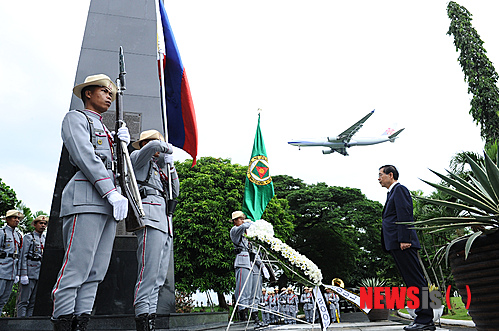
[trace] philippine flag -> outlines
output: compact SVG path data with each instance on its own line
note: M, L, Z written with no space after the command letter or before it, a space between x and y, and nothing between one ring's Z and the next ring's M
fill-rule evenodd
M163 0L156 0L157 34L158 56L158 65L162 99L162 106L166 113L168 141L173 145L182 149L192 156L193 160L193 167L196 163L198 141L197 126L195 112L190 90L186 74L166 12L163 4Z

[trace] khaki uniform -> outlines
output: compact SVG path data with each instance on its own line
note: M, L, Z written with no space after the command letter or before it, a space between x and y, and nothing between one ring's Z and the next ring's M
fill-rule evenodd
M28 317L32 316L36 297L36 293L39 277L45 243L45 234L41 234L35 231L34 231L25 235L20 257L20 276L27 276L30 282L26 285L20 284L20 289L17 310L17 317Z
M112 151L112 145L113 141L109 131L102 122L102 115L89 110L78 111L72 110L66 114L62 124L62 140L69 153L71 163L77 167L77 172L66 185L62 193L60 215L63 220L62 230L65 254L61 268L52 292L53 305L53 318L57 318L62 315L73 315L90 314L92 310L98 285L103 280L108 268L115 236L117 223L113 216L113 209L106 196L116 189L114 175L112 171L113 158Z
M22 246L23 237L21 233L17 228L13 228L6 224L5 226L0 229L0 313L7 302L10 296L14 282L14 281L18 275L19 263L19 256Z

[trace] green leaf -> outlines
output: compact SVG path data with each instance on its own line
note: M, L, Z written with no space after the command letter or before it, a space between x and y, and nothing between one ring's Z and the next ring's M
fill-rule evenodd
M467 194L469 192L460 192L456 190L446 187L442 185L436 184L423 180L422 181L424 182L431 186L432 186L454 197L484 210L485 212L494 214L498 213L497 206L492 206L483 203Z
M490 180L491 186L494 191L496 196L499 196L499 170L495 163L494 163L488 155L484 152L485 161L485 165L488 177Z
M466 243L465 248L465 260L467 259L469 252L473 243L476 238L483 234L483 232L482 231L478 231L469 237Z
M486 171L481 167L471 158L467 155L465 153L465 157L466 157L468 162L472 169L473 173L478 181L480 182L483 187L494 201L498 205L499 201L495 192L491 185L490 179L487 175Z
M461 211L461 210L465 210L476 214L485 215L490 216L482 210L466 205L460 203L442 200L433 199L429 198L421 197L416 196L415 198L435 205L439 205ZM425 221L416 221L416 223L423 222Z
M456 243L460 241L466 237L464 236L462 237L460 237L453 240L446 246L445 253L445 257L446 265L448 268L448 258L451 247Z

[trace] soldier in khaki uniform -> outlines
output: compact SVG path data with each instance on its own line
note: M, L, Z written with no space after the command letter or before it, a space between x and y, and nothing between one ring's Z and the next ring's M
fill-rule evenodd
M17 317L28 317L32 316L36 297L36 293L45 242L45 236L44 232L48 223L49 217L44 215L40 215L33 220L32 225L35 229L34 231L25 235L23 240L23 244L20 256L20 288L17 307Z
M267 325L270 323L270 317L269 313L270 307L270 301L271 299L270 294L267 294L267 291L264 287L262 290L262 294L260 298L260 306L262 309L261 313L262 315L262 322Z
M290 287L286 290L288 290L287 299L288 310L288 314L291 318L287 319L287 324L296 324L296 318L298 311L298 306L299 300L298 296L294 293L294 290Z
M236 283L235 290L235 299L239 304L236 308L238 312L240 320L244 321L248 319L248 306L250 306L252 298L252 279L249 275L251 271L251 264L249 251L250 249L248 240L244 236L246 230L253 224L251 220L246 219L246 215L241 211L234 211L231 218L234 225L230 231L230 237L233 243L236 256L234 263Z
M20 221L24 218L23 214L16 210L8 210L5 216L6 224L0 230L0 313L1 313L10 296L13 285L19 281L18 271L19 263L19 256L22 246L22 235L17 228Z
M61 134L64 145L68 152L70 161L76 168L76 173L66 185L62 193L60 216L62 220L62 231L65 253L59 273L52 291L53 308L52 319L54 330L85 330L92 310L98 285L103 280L108 268L118 221L124 219L128 212L128 200L118 192L115 182L113 149L114 137L102 121L102 114L107 111L116 97L117 88L107 75L98 74L86 77L85 82L74 87L73 93L83 101L84 110L70 110L64 117ZM131 141L127 127L121 127L117 133L118 138L127 144Z
M166 279L173 243L173 231L171 217L167 215L167 200L177 198L179 191L179 179L173 164L173 146L165 141L164 137L157 130L148 130L141 133L139 141L133 143L132 146L137 149L130 156L141 194L145 215L145 227L135 232L138 242L137 258L138 262L138 272L134 295L134 302L136 325L136 329L140 331L155 330L155 323L157 304L159 291ZM168 180L169 175L171 177L173 197L169 197ZM169 164L170 173L167 172Z
M311 323L313 322L313 315L314 301L312 293L310 292L311 288L305 287L304 292L301 296L300 301L303 305L303 309L305 314L305 318L306 322Z

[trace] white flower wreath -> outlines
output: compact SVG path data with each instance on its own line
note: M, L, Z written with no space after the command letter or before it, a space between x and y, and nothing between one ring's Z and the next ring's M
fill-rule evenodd
M303 273L302 277L308 279L313 285L320 285L323 279L321 271L314 263L305 256L301 254L279 239L274 237L274 232L272 224L262 219L254 222L252 226L247 229L247 233L246 235L249 240L256 240L263 244L263 246L269 248L273 251L280 254L283 257L293 266L297 269L292 272Z

